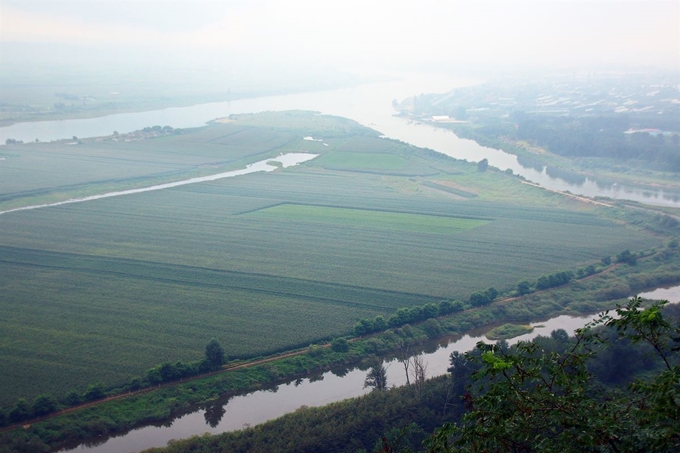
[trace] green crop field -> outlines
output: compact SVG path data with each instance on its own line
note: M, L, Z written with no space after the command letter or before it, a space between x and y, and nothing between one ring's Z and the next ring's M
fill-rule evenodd
M317 163L322 165L326 168L333 169L364 170L390 171L403 170L408 167L409 161L399 156L383 153L368 153L346 152L336 153L321 157Z
M454 217L404 213L372 210L317 206L283 204L256 211L250 215L277 222L296 221L319 223L324 223L330 226L345 226L375 228L384 228L401 231L414 231L424 233L435 233L450 234L474 228L485 224L488 220L469 219Z
M230 124L216 124L174 135L132 142L88 142L73 147L62 144L18 145L2 151L16 157L0 162L0 210L39 199L65 197L79 191L93 193L152 183L220 171L289 152L314 152L321 156L299 166L162 190L0 215L0 364L0 399L4 404L45 392L60 395L98 381L108 385L124 382L160 362L199 359L207 342L214 336L232 357L253 356L348 333L357 319L392 313L400 307L468 296L492 285L501 290L513 287L518 280L589 264L626 249L637 250L660 245L658 238L601 217L600 208L521 184L519 179L497 172L477 173L476 166L440 157L386 139L347 120L294 111L290 114L236 117ZM418 177L380 173L361 166L360 154L381 155L383 170L396 161L406 169L422 168ZM436 188L432 184L476 194L468 199ZM330 162L352 162L339 170L323 164ZM302 139L307 135L322 138L324 143Z

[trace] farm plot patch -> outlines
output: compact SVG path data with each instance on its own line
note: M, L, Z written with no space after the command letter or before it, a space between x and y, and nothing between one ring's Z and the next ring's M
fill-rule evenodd
M357 227L387 228L397 230L452 234L482 226L490 221L486 219L475 219L410 213L336 207L290 204L282 204L253 212L248 215L279 220L298 220L307 222L326 223L337 225L349 225Z
M409 160L396 155L381 153L346 152L334 153L321 157L317 163L327 169L344 170L350 171L354 170L384 172L404 171L408 166Z

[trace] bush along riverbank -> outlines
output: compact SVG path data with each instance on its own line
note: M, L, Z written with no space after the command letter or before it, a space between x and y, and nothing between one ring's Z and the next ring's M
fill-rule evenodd
M479 344L467 354L450 354L448 375L380 391L317 408L304 408L253 428L209 436L197 436L169 443L168 447L148 449L145 453L283 452L294 451L337 453L376 452L479 452L482 443L488 451L508 451L508 445L516 446L510 451L678 451L680 436L677 427L677 407L672 401L678 392L680 354L674 347L673 339L679 332L680 306L656 303L642 310L639 299L635 298L617 309L618 319L597 318L598 327L581 329L572 338L563 329L511 346L503 341L495 345Z
M109 436L151 423L166 423L220 397L245 393L331 370L362 364L367 368L375 357L403 351L405 346L418 355L418 346L434 338L462 334L473 329L509 322L527 322L562 314L590 313L613 308L615 304L642 290L680 282L680 250L672 244L662 250L634 254L639 259L597 265L599 272L580 279L569 277L569 282L543 290L537 289L537 282L529 285L530 293L519 296L519 288L508 288L505 293L511 297L495 294L494 301L476 304L477 296L466 302L446 301L433 308L428 306L407 309L414 313L427 313L433 316L426 319L410 319L407 323L397 326L386 325L383 331L352 339L342 338L325 345L312 345L291 355L257 361L249 366L245 363L226 364L232 368L209 375L166 385L155 383L158 387L44 420L0 432L0 452L47 451L82 442L103 441ZM457 311L440 316L441 306L454 307ZM490 289L477 294L489 297L495 292ZM162 366L151 369L163 375ZM552 280L562 282L564 275ZM541 281L551 282L550 275ZM375 330L375 319L370 326Z

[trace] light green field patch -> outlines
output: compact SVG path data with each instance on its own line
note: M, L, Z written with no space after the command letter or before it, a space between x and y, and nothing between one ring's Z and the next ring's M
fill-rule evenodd
M475 228L487 224L489 220L395 212L332 207L291 204L282 204L248 214L260 217L268 217L278 220L288 220L374 228L384 228L405 231L414 231L430 233L455 233Z
M408 167L409 160L393 154L379 153L347 152L338 152L329 154L318 158L318 164L329 169L357 170L372 171L399 171Z
M487 338L494 341L499 340L505 340L513 338L532 332L534 328L529 325L517 325L508 323L497 327L493 329L486 333Z

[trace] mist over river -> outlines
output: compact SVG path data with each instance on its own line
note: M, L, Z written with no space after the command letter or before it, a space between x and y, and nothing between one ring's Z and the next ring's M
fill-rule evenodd
M400 74L398 78L388 81L364 84L352 88L245 99L142 112L117 114L94 118L52 121L26 122L0 128L0 144L9 138L25 141L49 141L77 137L109 136L114 131L125 133L156 125L184 128L199 127L212 120L234 114L266 111L309 110L346 117L377 130L387 137L437 151L455 158L475 162L486 158L491 165L503 170L509 169L528 180L550 189L592 197L596 196L631 200L653 205L666 206L680 206L680 199L675 195L665 193L661 190L651 191L617 185L605 186L587 178L581 184L573 184L562 179L549 176L546 168L539 170L522 166L514 155L499 150L481 146L473 141L459 138L450 131L396 117L391 102L423 93L447 92L457 87L478 83L473 80L457 79L449 76L428 74Z

